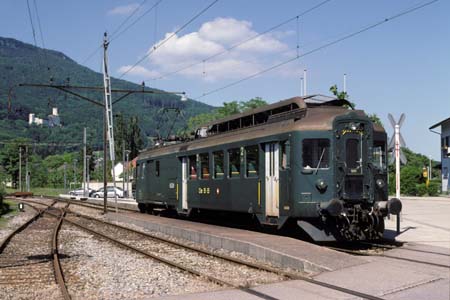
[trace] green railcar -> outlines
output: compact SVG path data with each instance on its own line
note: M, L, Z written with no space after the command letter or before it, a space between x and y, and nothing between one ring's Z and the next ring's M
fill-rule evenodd
M396 199L387 200L386 134L383 128L372 123L362 110L351 110L351 104L345 100L331 99L316 95L302 98L296 97L207 124L198 129L195 138L191 141L160 146L141 152L137 160L136 177L136 198L140 211L145 212L160 207L176 210L179 214L188 215L194 209L204 209L246 213L255 215L262 225L282 227L289 218L293 220L316 241L374 239L382 236L384 229L384 217L389 213L397 214L401 209L401 203Z

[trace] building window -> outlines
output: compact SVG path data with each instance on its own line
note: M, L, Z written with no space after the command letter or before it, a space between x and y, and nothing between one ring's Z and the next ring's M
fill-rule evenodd
M329 168L329 155L330 141L327 139L303 139L303 148L302 154L303 166L305 168Z
M223 179L224 177L224 153L221 151L216 151L218 152L213 152L214 166L214 178L217 179Z
M259 163L259 146L257 145L253 145L255 146L250 146L245 148L246 158L246 177L258 177Z
M197 178L197 164L196 155L191 155L193 156L189 156L189 179L192 180L196 180Z
M155 173L158 178L160 175L160 161L156 161L155 166Z
M232 149L228 150L229 162L229 174L228 174L230 178L235 178L240 177L240 148L234 148L236 149Z
M208 153L204 153L199 155L200 161L201 172L200 177L202 179L208 179L210 178L209 163L209 155Z

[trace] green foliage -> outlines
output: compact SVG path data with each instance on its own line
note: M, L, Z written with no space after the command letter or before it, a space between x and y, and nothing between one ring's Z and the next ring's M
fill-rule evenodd
M102 74L93 71L79 64L60 52L40 49L28 44L12 39L0 37L0 140L4 141L16 138L28 138L34 142L63 144L68 143L82 143L83 127L88 127L91 138L90 143L94 150L101 149L103 136L103 115L102 108L76 97L54 89L20 87L16 85L23 83L30 83L49 84L51 76L54 84L67 84L67 78L70 77L70 84L76 86L103 86ZM185 116L189 118L197 114L211 111L214 107L192 100L185 102L180 102L180 96L164 93L157 89L145 88L159 92L155 94L134 94L125 98L113 106L113 112L122 114L125 119L136 115L142 136L151 136L155 134L157 112L163 107L176 107L182 109ZM36 117L46 119L51 112L52 107L57 107L63 124L62 128L49 128L28 124L28 113L35 113ZM77 151L80 147L40 147L36 150L43 158L49 154ZM126 89L141 90L143 86L122 80L112 78L112 87L118 89ZM103 99L102 91L76 91L81 94L102 103ZM8 111L8 94L9 88L14 86L11 104L11 112ZM185 127L185 120L181 118L175 122L175 130ZM136 146L142 149L145 145L138 142ZM113 94L113 101L122 95Z
M231 115L245 112L249 110L257 108L268 104L266 101L259 97L255 97L247 101L239 101L224 102L223 106L219 107L211 112L207 113L200 114L192 117L188 120L187 131L182 134L188 134L190 133L202 125L209 123L216 120L224 118Z
M329 90L338 98L336 99L344 100L348 99L348 93L343 91L339 92L336 84L332 86L331 86Z
M376 113L372 113L374 114L367 114L367 117L374 123L384 128L384 126L381 120Z
M401 182L401 194L406 195L417 195L422 196L428 194L430 197L439 194L440 186L439 180L431 180L427 189L426 184L426 178L423 177L423 168L429 165L429 158L424 155L416 153L407 148L402 148L403 151L407 159L407 164L402 166L400 174ZM395 194L395 165L389 165L389 194ZM432 169L432 175L435 179L440 176L438 169ZM432 161L432 165L436 165L436 162Z

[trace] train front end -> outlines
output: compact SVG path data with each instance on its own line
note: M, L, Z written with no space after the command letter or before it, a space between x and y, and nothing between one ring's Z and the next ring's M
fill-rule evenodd
M318 218L312 222L299 221L298 225L304 229L314 240L319 241L343 240L347 241L362 240L373 240L382 238L384 230L384 218L389 214L398 214L401 210L401 202L396 198L388 200L388 179L386 159L386 133L382 127L374 124L365 115L351 112L336 117L333 122L332 139L331 164L329 177L334 184L329 184L332 191L329 195L330 199L323 199L318 206Z

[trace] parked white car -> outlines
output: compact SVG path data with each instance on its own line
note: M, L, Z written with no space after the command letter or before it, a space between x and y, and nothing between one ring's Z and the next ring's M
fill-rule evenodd
M99 198L103 198L104 196L104 188L100 188L97 192L93 193L92 197ZM112 186L108 186L107 189L107 197L110 198L114 198L114 187ZM117 195L117 197L122 198L123 198L124 194L124 191L120 188L118 187L117 186L115 191Z
M69 191L69 195L72 196L84 196L84 190L82 189L76 189L78 190L73 190ZM96 191L90 188L88 190L87 188L87 193L90 198L95 191L96 193Z

